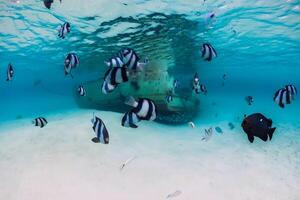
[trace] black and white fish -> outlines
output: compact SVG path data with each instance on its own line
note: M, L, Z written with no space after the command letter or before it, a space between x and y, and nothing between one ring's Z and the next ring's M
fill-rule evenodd
M217 53L213 47L212 48L211 44L207 43L204 43L202 46L201 53L202 51L202 58L207 61L211 61L213 58L217 57Z
M78 87L78 94L81 96L86 96L86 92L84 87L81 85Z
M201 92L205 95L207 95L207 90L205 85L201 84L200 87Z
M106 72L104 77L104 81L102 85L102 92L105 94L112 92L117 86L118 84L123 83L128 81L128 72L126 68L120 67L115 67L111 68Z
M58 35L60 39L61 38L64 39L67 34L70 33L70 23L68 22L66 22L62 25L61 25L58 31Z
M282 108L286 107L285 106L285 104L291 104L292 100L293 100L295 95L297 94L297 90L295 86L291 85L286 85L285 87L278 90L276 92L273 98L274 101Z
M173 96L170 94L166 96L166 99L167 103L171 103L169 102L173 101Z
M293 85L286 85L285 87L288 92L289 92L292 97L292 100L296 94L297 96L297 88Z
M208 142L206 141L210 140L211 136L212 138L213 131L212 127L208 129L205 129L205 133L204 136L200 139L203 141Z
M151 120L149 121L155 120L157 115L156 112L157 111L155 103L151 100L146 98L139 98L137 102L133 97L128 97L124 104L126 104L131 106L134 107L131 111L135 113L141 120Z
M105 62L107 66L112 68L113 67L124 67L124 62L123 64L122 58L121 58L117 56L115 57L114 57L110 59L108 60L110 61L105 61Z
M14 73L14 71L13 67L11 63L8 64L7 73L7 77L6 81L12 81Z
M130 70L137 71L142 71L145 65L147 65L149 62L148 58L145 58L143 62L140 61L140 59L137 54L133 49L129 48L125 48L121 50L120 50L118 54L119 56L122 60L125 66L129 68Z
M192 89L194 90L196 94L199 94L200 92L200 84L199 77L198 73L195 73L193 80L193 85Z
M42 128L47 125L48 121L43 117L39 117L35 119L32 121L32 125L33 124L36 126L40 126L38 127Z
M245 99L248 104L248 105L252 105L252 104L254 101L253 97L251 96L246 96Z
M65 71L65 75L66 75L70 74L73 78L73 75L71 73L72 69L77 67L79 65L79 61L78 56L74 53L70 53L66 56L65 61L65 68L64 66Z
M138 128L138 126L136 124L141 121L139 117L138 118L137 114L131 111L127 112L126 112L122 119L121 125L125 127Z
M179 86L179 82L176 78L173 82L173 88L174 90L178 88Z
M92 120L91 121L93 125L93 129L96 135L92 140L94 143L99 143L99 142L104 144L108 144L109 142L109 134L107 129L105 125L102 120L98 117L94 115Z
M193 122L189 122L188 124L191 128L195 128L195 124Z

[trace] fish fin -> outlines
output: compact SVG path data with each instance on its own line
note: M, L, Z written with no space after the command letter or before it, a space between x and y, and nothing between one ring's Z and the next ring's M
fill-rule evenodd
M126 98L124 102L126 104L130 106L135 107L136 103L137 103L135 99L133 98L135 97L130 96Z
M252 143L253 143L254 139L254 136L249 134L247 134L249 142Z
M110 62L106 61L104 61L104 65L105 64L108 66L106 67L110 67Z
M101 141L96 137L92 138L91 141L95 143L99 143Z
M134 124L133 124L128 125L132 128L138 128L138 126Z
M273 134L276 129L275 127L270 129L269 128L269 133L268 133L270 141L271 141Z

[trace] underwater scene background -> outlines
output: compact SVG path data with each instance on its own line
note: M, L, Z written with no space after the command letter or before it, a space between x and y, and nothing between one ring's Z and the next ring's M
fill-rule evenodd
M299 93L292 103L281 109L273 100L275 92L290 83L300 90L300 0L247 1L243 0L205 0L70 0L54 1L50 9L45 8L42 0L0 0L0 6L0 145L0 170L4 181L0 185L0 199L34 199L36 194L41 199L98 199L97 186L105 188L102 194L108 199L162 199L170 193L168 198L187 199L270 199L300 199L300 182L300 108ZM142 59L149 58L149 63L137 78L119 86L114 92L104 95L100 90L107 67L104 62L126 47L134 49ZM146 122L137 129L121 127L122 115L129 109L124 103L124 98L130 95L154 99L160 104L156 122ZM241 127L244 114L261 113L273 120L273 126L277 127L272 140L265 143L257 139L251 145ZM94 113L99 115L110 132L111 147L100 147L89 140L93 134L90 121ZM65 57L69 52L77 53L80 65L71 71L73 78L65 75L64 68ZM137 158L130 164L126 176L120 177L110 168L117 168L122 160L137 154ZM210 63L201 58L202 44L209 42L218 54ZM193 93L192 82L196 71L207 90L207 95ZM208 127L220 127L223 134L216 130L211 140L202 146L201 136ZM35 128L30 122L38 116L46 116L49 124L43 129ZM165 99L175 80L180 82L174 101L168 104ZM65 22L70 22L71 30L64 39L58 37L57 29ZM13 81L6 81L8 63L14 67ZM83 97L78 96L77 87L82 84L88 94ZM254 98L251 106L246 102L245 97L250 95ZM53 168L53 162L64 163ZM195 125L194 129L187 124L192 121ZM231 130L227 123L233 124L235 128ZM100 169L106 174L97 176ZM65 185L74 183L73 189ZM238 185L242 187L237 191L233 190ZM17 184L17 192L11 192ZM79 173L83 171L90 171L83 175ZM166 175L165 181L160 177Z

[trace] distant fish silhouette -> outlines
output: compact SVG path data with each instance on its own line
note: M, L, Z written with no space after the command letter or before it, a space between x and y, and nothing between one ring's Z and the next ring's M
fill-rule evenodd
M234 123L229 122L228 125L231 130L235 128L236 127L232 124Z
M207 129L205 129L205 134L202 138L201 140L207 142L209 139L210 141L210 137L211 138L213 133L213 129L211 128Z
M222 134L223 132L221 128L219 127L215 127L215 129L217 132Z
M120 170L123 170L126 165L127 165L135 159L138 157L136 156L134 156L128 159L121 165Z
M168 199L176 197L182 194L183 193L179 190L176 190L176 191L168 195L167 196L166 198Z

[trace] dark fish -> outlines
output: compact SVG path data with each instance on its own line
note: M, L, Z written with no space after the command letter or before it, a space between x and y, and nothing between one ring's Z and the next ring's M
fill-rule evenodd
M260 113L254 113L254 114L247 116L246 115L241 125L244 131L247 135L250 142L253 143L254 139L254 135L264 141L267 141L269 137L270 141L276 128L272 128L272 120L267 118L263 115Z
M53 3L53 0L43 0L45 7L49 9L51 8L51 4Z
M223 133L222 129L219 127L215 127L216 132L220 133L221 135Z
M229 122L228 125L231 130L232 130L236 127L232 124L234 123Z
M248 105L252 105L252 104L254 101L252 96L246 96L245 99L248 104Z

